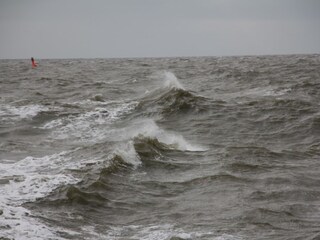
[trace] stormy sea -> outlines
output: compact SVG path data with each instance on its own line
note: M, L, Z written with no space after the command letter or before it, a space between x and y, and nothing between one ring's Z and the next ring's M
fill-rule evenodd
M108 59L38 59L38 67L32 69L30 60L0 60L0 240L48 239L175 240L197 239L224 240L270 239L283 240L320 240L320 54L306 55L166 58Z

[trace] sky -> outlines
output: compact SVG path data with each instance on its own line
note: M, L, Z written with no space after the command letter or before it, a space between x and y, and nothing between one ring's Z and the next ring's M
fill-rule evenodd
M136 57L216 56L257 55L320 53L320 0L27 0L0 0L0 59L24 59L32 56L39 59L58 58L113 58Z

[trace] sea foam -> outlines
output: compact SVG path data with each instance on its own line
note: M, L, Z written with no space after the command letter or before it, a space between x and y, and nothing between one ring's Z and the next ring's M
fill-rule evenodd
M36 104L34 105L17 106L7 105L0 105L0 116L5 120L15 120L28 119L33 117L37 115L37 114L42 111L46 111L50 110L46 107L41 105Z
M61 164L69 161L69 158L65 156L68 152L64 152L38 158L32 157L27 157L19 161L14 163L11 161L3 161L0 165L1 180L6 183L0 185L0 208L3 212L0 219L0 228L4 228L1 234L5 237L9 238L13 237L17 239L39 239L48 238L61 239L55 235L55 231L54 231L34 218L31 217L31 212L20 205L46 196L55 189L61 185L74 184L80 180L68 174L61 171Z
M69 139L71 138L87 142L98 142L104 139L106 135L107 127L103 130L98 126L111 124L113 123L122 116L127 113L134 109L137 103L135 102L131 102L129 103L123 103L111 104L105 103L99 106L95 106L93 110L74 116L75 115L68 116L45 123L41 128L44 129L52 129L51 137L55 139Z

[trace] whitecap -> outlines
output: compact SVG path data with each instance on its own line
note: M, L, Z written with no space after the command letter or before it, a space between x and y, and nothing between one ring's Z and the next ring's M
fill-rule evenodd
M151 89L153 90L146 90L146 93L153 92L151 93L156 92L160 90L160 91L164 89L180 89L184 90L184 88L174 73L170 71L164 70L160 71L157 71L153 73L150 77L154 82L155 86Z
M132 165L134 166L132 167L137 167L142 164L139 156L134 147L133 141L128 141L130 142L119 144L117 147L114 152L114 154L118 155L126 162Z
M184 90L184 88L177 78L174 74L175 73L173 73L169 71L165 71L161 74L163 74L164 84L165 87L180 89Z
M78 140L88 142L98 142L104 139L106 134L107 128L102 129L102 128L98 126L104 125L108 125L113 123L127 113L134 109L137 104L138 103L134 102L129 103L121 103L108 105L98 106L93 110L74 116L75 115L59 118L46 123L39 128L48 129L54 129L50 136L56 139L66 139L75 138Z
M152 138L154 138L172 148L183 151L207 151L204 147L189 143L183 136L177 133L165 130L161 128L157 125L153 119L142 119L132 122L130 126L122 129L114 130L113 132L109 132L114 139L123 140L127 140L132 139L136 137L142 136Z
M33 105L18 106L6 105L0 105L0 116L5 120L12 120L29 119L35 116L40 112L43 111L47 111L49 110L48 107L47 107L40 105L37 104Z

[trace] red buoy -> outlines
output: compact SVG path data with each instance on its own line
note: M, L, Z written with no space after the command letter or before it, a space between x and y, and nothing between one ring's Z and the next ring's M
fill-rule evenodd
M37 63L35 61L33 57L31 57L32 67L33 68L37 67Z

